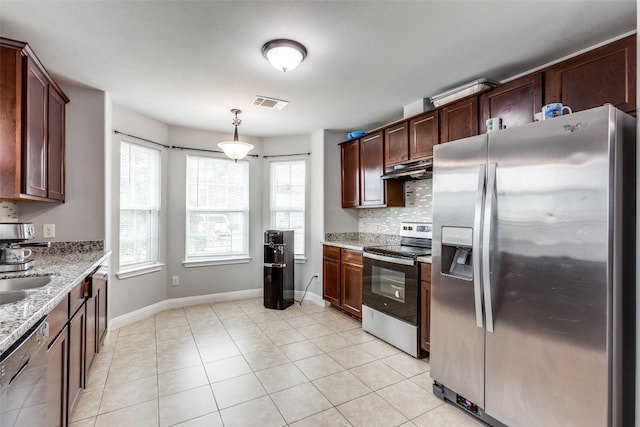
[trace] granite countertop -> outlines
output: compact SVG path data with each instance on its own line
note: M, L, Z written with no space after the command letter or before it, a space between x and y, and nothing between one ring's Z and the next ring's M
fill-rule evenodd
M371 246L391 245L400 243L400 237L397 235L377 234L373 233L348 232L346 233L327 233L322 244L349 249L362 251L364 247Z
M322 244L325 245L338 247L348 249L359 251L362 251L365 246L371 246L370 242L363 240L341 240L337 241L323 241Z
M424 256L422 257L418 257L417 260L418 262L427 263L432 263L432 256Z
M75 242L72 246L55 245L50 248L33 248L33 255L35 263L31 269L21 272L6 272L0 273L0 279L33 276L53 276L53 280L45 286L39 289L25 299L14 303L0 305L0 353L4 352L39 320L46 315L79 283L95 268L106 261L110 255L110 251L106 253L101 245L79 245Z
M364 233L330 233L325 235L325 239L321 244L354 250L362 251L366 246L378 246L399 244L400 237L395 235L391 235ZM417 262L432 263L432 257L430 256L417 257Z

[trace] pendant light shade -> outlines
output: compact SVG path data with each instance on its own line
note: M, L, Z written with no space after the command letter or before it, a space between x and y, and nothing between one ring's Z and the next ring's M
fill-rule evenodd
M263 44L262 53L275 68L284 72L295 69L307 55L307 50L303 45L295 41L286 39L276 39Z
M235 116L235 117L232 123L234 126L234 132L233 141L225 141L218 143L218 147L230 158L236 161L244 158L248 153L248 152L255 147L251 144L239 141L238 136L238 131L237 127L241 124L241 120L238 119L238 116L242 111L238 109L232 109L231 111Z

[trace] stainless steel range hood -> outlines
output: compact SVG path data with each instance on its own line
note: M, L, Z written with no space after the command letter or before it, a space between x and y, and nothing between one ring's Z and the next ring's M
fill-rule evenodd
M390 166L386 168L386 172L381 177L382 179L411 180L416 180L430 178L432 177L433 158L428 158L426 159L411 163L399 165Z

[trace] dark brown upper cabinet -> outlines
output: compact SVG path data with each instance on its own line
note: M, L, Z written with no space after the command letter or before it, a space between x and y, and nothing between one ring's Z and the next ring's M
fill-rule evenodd
M360 206L379 206L384 205L385 197L385 189L384 182L380 178L384 172L383 151L383 132L380 131L364 136L360 140L360 187L361 191L360 198Z
M536 72L511 81L482 94L480 97L480 133L486 133L486 120L495 117L499 117L503 119L503 124L507 129L529 123L534 121L534 114L541 111L543 91L542 90L542 72Z
M363 207L393 207L404 206L404 186L402 182L396 181L386 181L381 179L385 167L384 160L383 130L365 135L359 139L341 143L341 165L342 179L341 183L342 203L342 208Z
M384 150L385 166L389 166L403 163L409 161L409 139L408 122L405 121L386 128L384 132Z
M360 168L359 159L359 139L341 143L341 186L342 208L351 208L359 206L359 172Z
M409 122L409 157L411 161L424 159L433 156L433 147L438 144L439 140L439 110L433 110L413 118Z
M440 143L451 141L476 135L478 134L478 96L474 95L446 105L440 108Z
M26 43L0 37L0 91L1 95L0 100L0 199L59 202L64 201L65 193L65 107L69 100L52 78Z
M636 112L636 34L622 39L564 61L549 68L544 71L545 98L544 103L560 102L568 106L574 111L579 111L600 106L606 103L612 104L623 111L631 113Z

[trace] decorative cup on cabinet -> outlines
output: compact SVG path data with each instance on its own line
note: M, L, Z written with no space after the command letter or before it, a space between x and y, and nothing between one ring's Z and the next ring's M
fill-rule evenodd
M570 115L572 112L571 107L565 106L561 103L551 103L543 106L542 109L542 120L545 120L551 118L562 116L565 109Z
M504 129L502 118L498 117L496 118L490 118L486 120L486 124L487 132L490 132L498 130Z
M24 262L27 257L31 256L32 252L30 249L18 248L4 248L3 251L2 262L10 264L15 264Z

